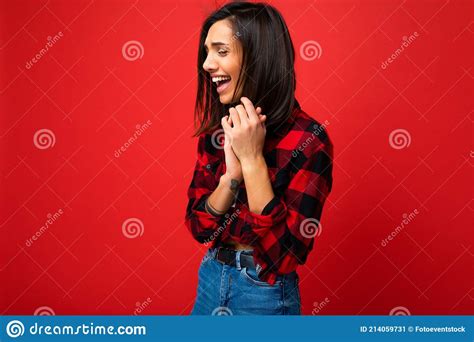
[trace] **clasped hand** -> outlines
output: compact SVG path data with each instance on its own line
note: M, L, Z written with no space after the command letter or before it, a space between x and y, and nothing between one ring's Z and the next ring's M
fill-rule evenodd
M229 109L229 115L224 116L221 120L225 135L224 147L226 167L226 174L239 181L243 181L242 164L250 164L257 160L263 156L263 148L265 140L266 130L265 123L266 115L262 115L260 106L255 109L251 101L247 97L242 97L241 102L243 103Z

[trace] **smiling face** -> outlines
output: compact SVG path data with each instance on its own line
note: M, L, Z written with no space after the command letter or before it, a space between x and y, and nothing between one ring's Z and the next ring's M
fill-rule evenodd
M234 91L236 87L241 67L242 53L240 43L233 31L232 24L228 19L216 21L209 29L205 42L205 48L207 56L203 64L203 69L210 74L213 86L215 87L219 95L220 102L223 104L228 104L240 98L241 88L236 92L235 98L233 98Z

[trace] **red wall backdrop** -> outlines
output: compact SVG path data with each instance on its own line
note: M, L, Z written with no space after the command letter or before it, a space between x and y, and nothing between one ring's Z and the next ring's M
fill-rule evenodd
M187 191L195 161L197 140L192 139L198 36L202 20L218 5L211 1L3 1L1 6L0 67L0 103L1 113L0 314L189 314L197 286L197 270L205 248L193 240L183 224ZM273 1L287 21L297 53L297 96L304 110L320 122L328 121L327 129L335 145L334 187L323 213L321 230L307 264L300 267L303 314L473 314L472 168L473 58L473 4L469 1L383 1ZM135 133L137 139L117 153Z

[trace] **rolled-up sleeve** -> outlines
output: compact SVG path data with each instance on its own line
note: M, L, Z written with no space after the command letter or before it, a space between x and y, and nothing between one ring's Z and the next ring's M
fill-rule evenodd
M192 235L199 243L208 243L214 241L214 237L219 233L218 231L222 217L213 215L207 212L205 208L205 202L215 189L218 184L212 171L209 167L212 164L206 151L206 135L202 134L199 138L198 143L197 159L194 170L193 176L187 192L188 201L185 218L185 224ZM213 159L212 163L217 162Z

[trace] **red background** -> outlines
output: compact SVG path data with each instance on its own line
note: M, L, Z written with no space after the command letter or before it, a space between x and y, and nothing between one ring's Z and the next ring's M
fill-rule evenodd
M205 248L193 240L183 224L187 191L195 162L197 140L192 139L198 37L202 21L217 5L210 1L3 1L1 7L0 65L1 153L0 275L1 279L0 314L32 314L43 305L56 314L133 314L141 303L148 302L140 314L189 314L195 294L198 267ZM328 130L335 147L334 187L322 214L322 232L307 263L300 268L303 313L334 314L387 314L396 307L404 307L412 314L473 314L472 179L473 58L467 46L473 46L473 5L467 1L396 1L271 1L281 11L289 27L297 55L297 96L304 110L320 122L329 121ZM122 57L122 45L131 40L138 40L145 48L142 58L131 62ZM132 239L123 236L122 223L129 218L138 218L144 223L143 235ZM300 57L300 45L309 40L318 41L322 50L321 57L308 62ZM412 142L404 149L391 148L388 135L399 127L409 132ZM55 145L41 150L32 142L36 131L46 128L55 134ZM136 126L149 120L153 123L118 159L114 154L133 134ZM401 223L403 214L418 210L419 214L385 247L380 243ZM59 30L64 36L29 70L26 65ZM420 35L384 70L381 66L402 44L402 38L416 32ZM47 216L61 209L63 213L30 247L25 244L45 223Z

